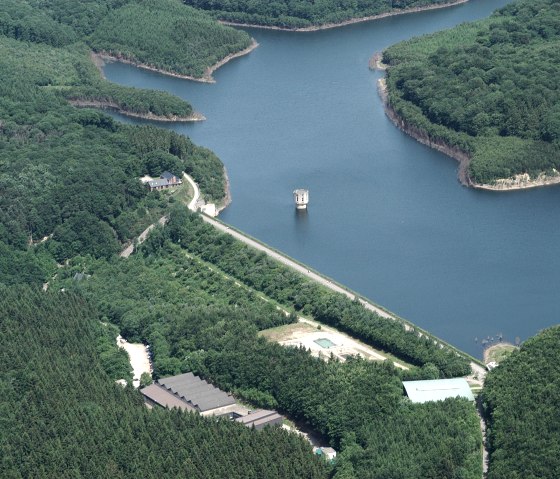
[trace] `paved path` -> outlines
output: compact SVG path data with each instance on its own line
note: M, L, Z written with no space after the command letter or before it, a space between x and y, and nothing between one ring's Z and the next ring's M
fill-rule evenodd
M204 221L212 225L216 228L230 235L254 248L264 252L269 256L282 263L292 268L311 279L334 291L345 295L352 300L357 299L354 294L334 283L330 280L314 272L285 256L277 252L215 220L205 215L201 215ZM193 198L188 205L189 210L196 211L196 205L200 198L200 191L198 186L194 180L187 174L183 173L185 180L189 182L194 192ZM397 319L385 311L373 304L359 298L360 303L367 309L374 312L383 317L391 319ZM146 238L155 225L151 225L142 232L138 238L138 243L142 243ZM120 256L127 258L134 250L134 244L131 244L120 253ZM163 226L167 221L169 217L165 216L157 222Z
M200 191L198 186L192 177L183 172L184 177L189 183L193 189L194 193L193 198L189 203L188 205L188 209L192 211L196 211L196 207L198 202L200 198Z

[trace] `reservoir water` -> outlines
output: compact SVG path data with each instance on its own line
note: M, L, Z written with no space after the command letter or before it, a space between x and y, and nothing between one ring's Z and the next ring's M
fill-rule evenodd
M381 73L368 71L368 59L375 52L406 38L451 27L464 21L485 17L508 0L474 0L463 5L435 11L401 16L314 33L292 33L262 30L248 30L261 45L249 55L230 62L215 73L217 84L204 84L167 77L115 62L104 67L107 79L121 84L165 90L188 100L208 118L202 123L162 125L191 137L194 141L215 151L225 164L230 177L233 202L221 215L221 219L299 260L474 355L481 356L481 340L502 333L505 340L525 339L543 328L559 322L558 288L560 281L560 187L505 193L480 192L462 187L456 179L457 162L422 145L400 132L385 116L375 86ZM310 189L309 213L296 215L291 192L296 188Z

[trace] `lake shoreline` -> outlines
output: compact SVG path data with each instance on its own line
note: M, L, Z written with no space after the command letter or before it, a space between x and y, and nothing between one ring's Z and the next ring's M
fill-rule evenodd
M433 141L426 132L418 128L408 124L405 119L398 114L388 102L388 92L385 77L378 80L377 89L383 104L386 115L399 129L421 143L443 153L459 162L458 178L460 183L464 186L471 187L475 187L475 185L470 179L468 175L468 168L471 159L467 152L461 150L446 143L441 140Z
M488 347L484 349L483 356L483 363L487 364L492 361L495 354L501 350L507 350L512 351L519 348L519 346L516 346L509 342L505 341L503 342L499 342Z
M523 190L548 186L552 186L560 184L560 175L549 176L544 173L539 174L536 179L531 179L527 173L516 175L512 178L497 179L495 184L483 184L473 183L473 187L477 189L491 191L510 191Z
M225 64L234 59L248 54L259 46L255 39L251 39L252 41L248 47L240 51L228 55L221 60L206 68L204 75L201 77L176 73L171 71L151 66L151 65L132 60L122 55L115 55L105 51L91 52L90 56L92 60L101 72L103 78L105 78L102 69L106 61L115 61L127 64L132 65L138 68L181 79L206 83L216 83L212 75L216 70Z
M528 174L520 174L510 178L506 178L496 179L494 184L475 183L468 174L468 168L472 159L467 152L456 147L450 145L442 140L434 140L423 130L410 124L394 110L388 101L388 93L385 78L378 79L378 92L382 101L386 115L399 129L421 143L443 153L448 156L458 161L459 165L457 177L460 183L464 186L480 190L500 192L523 190L560 184L560 173L554 176L548 176L544 173L539 174L536 179L531 179ZM379 70L387 69L378 66L378 54L375 54L370 61L374 63L374 69Z
M72 105L79 108L85 108L108 109L126 116L160 122L194 122L207 120L205 116L198 112L194 112L188 116L176 116L178 115L166 116L156 115L152 113L142 113L132 112L121 107L117 104L109 101L91 100L73 100L71 99L67 101Z
M443 3L405 9L398 11L392 11L364 17L354 18L335 23L330 23L305 27L294 28L253 24L248 24L240 22L235 22L223 20L218 20L221 24L234 27L247 28L251 28L282 31L291 32L312 32L342 27L354 24L367 22L381 19L393 16L420 12L450 7L462 4L470 0L456 0Z
M229 177L225 165L223 166L224 178L224 189L225 195L223 201L218 205L216 209L217 215L227 208L231 204L232 200L231 190Z

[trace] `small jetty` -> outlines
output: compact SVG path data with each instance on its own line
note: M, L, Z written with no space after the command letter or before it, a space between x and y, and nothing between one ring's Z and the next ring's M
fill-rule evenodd
M307 209L307 206L309 202L309 191L305 189L297 189L293 191L294 201L295 201L296 209L301 210Z

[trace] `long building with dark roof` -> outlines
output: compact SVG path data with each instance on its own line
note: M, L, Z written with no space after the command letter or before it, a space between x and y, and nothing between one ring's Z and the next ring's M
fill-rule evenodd
M160 379L153 384L141 390L141 392L149 402L165 407L171 408L177 407L183 410L192 410L201 413L206 413L217 409L236 404L235 399L230 395L219 389L192 373L186 373L176 376Z
M140 390L144 397L146 404L152 407L157 406L170 409L177 408L186 412L196 412L206 416L215 415L213 416L229 417L246 426L258 430L262 429L266 426L281 425L284 418L275 411L263 410L249 411L247 407L237 404L234 398L230 395L190 372L185 374L159 379L154 383Z
M279 414L275 411L269 410L257 410L252 412L245 416L234 419L238 422L250 428L254 428L258 430L262 429L267 426L282 425L284 417Z

